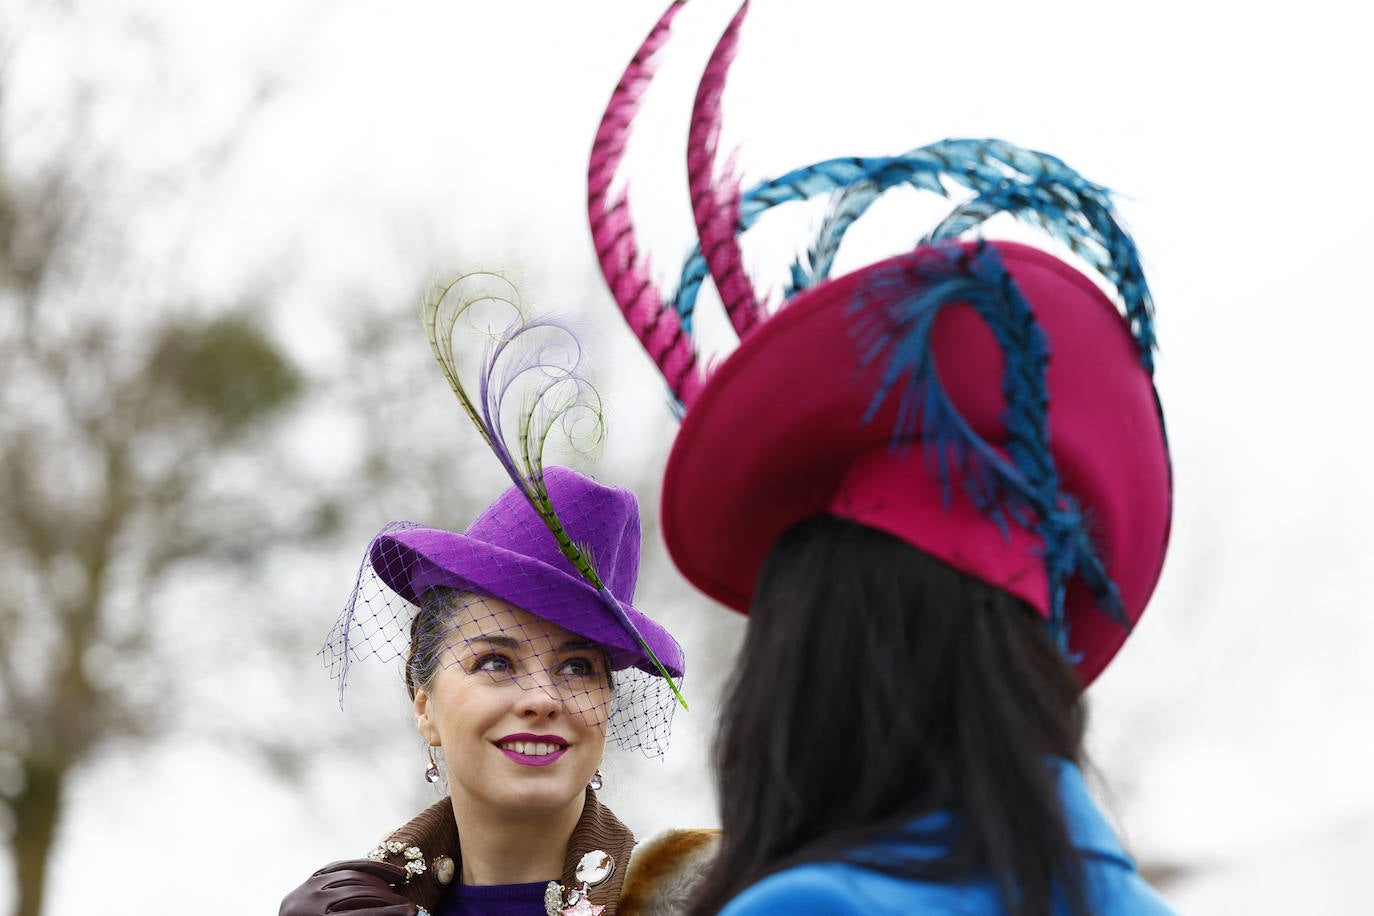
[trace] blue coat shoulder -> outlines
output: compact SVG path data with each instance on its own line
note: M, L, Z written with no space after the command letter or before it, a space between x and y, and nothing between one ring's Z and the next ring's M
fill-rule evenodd
M766 914L804 913L837 916L922 913L967 916L1002 916L1005 910L995 888L990 883L946 884L903 879L840 863L821 863L801 866L779 872L745 890L721 911L722 916L762 916ZM1089 903L1095 916L1175 916L1175 911L1135 872L1115 861L1091 860L1085 862Z
M819 862L783 870L746 889L723 908L721 916L757 916L782 913L831 914L835 916L866 914L908 914L914 912L968 916L999 916L1005 911L995 885L989 881L950 884L902 878L839 862ZM1082 859L1088 904L1095 916L1173 916L1174 912L1141 877L1088 792L1079 769L1060 760L1059 787L1069 834ZM888 851L907 852L928 860L932 850L912 848L897 842L887 847Z
M967 914L971 916L1000 913L1000 904L995 892L981 885L953 885L905 880L854 866L837 863L819 863L796 867L773 875L749 888L729 903L721 912L723 916L757 916L782 913L829 914L833 916L895 913Z

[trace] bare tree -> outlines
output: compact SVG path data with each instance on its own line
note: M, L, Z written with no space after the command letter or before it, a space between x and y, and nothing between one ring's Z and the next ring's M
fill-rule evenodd
M41 156L13 156L16 129L9 105L14 54L25 25L0 12L0 255L0 575L0 813L7 818L20 916L37 916L42 909L47 861L63 811L64 792L74 773L114 740L143 740L169 726L177 684L167 654L158 644L158 591L188 560L243 564L281 538L306 539L321 530L315 495L262 484L289 476L266 443L286 409L300 400L306 382L268 333L253 302L231 295L218 302L191 302L152 265L141 263L124 236L127 204L171 190L179 176L160 176L157 188L122 170L90 137L91 86L75 94ZM216 149L191 153L194 175Z
M11 397L0 432L0 559L9 586L0 600L0 626L6 637L0 656L0 701L5 711L0 751L16 764L19 777L5 800L14 825L19 914L40 913L45 865L61 810L63 788L72 771L113 739L148 736L163 727L174 684L153 651L157 586L179 561L217 556L241 559L282 532L244 492L220 484L216 474L252 440L262 421L293 400L302 383L273 344L239 315L200 324L168 321L133 359L122 351L141 348L113 323L68 334L15 333L0 340L3 386Z

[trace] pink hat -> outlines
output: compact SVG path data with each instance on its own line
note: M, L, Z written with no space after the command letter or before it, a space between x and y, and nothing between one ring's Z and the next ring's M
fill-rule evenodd
M627 192L614 190L637 107L681 3L674 3L660 18L621 77L597 133L588 167L588 218L603 275L631 329L662 374L684 419L665 476L661 522L669 550L685 576L706 593L744 612L765 554L787 528L811 515L828 512L883 530L1037 608L1086 685L1107 665L1141 614L1160 574L1169 531L1172 496L1167 442L1153 382L1153 306L1133 240L1117 219L1110 193L1048 154L995 139L946 139L893 156L847 156L803 166L744 191L732 164L717 162L723 90L747 4L735 16L711 56L695 98L687 154L688 182L699 241L671 295L659 290L637 245ZM952 209L911 252L831 281L829 273L846 232L884 192L897 186L937 194L952 202ZM768 209L818 197L831 201L813 242L793 264L782 302L754 288L739 240ZM699 358L694 326L696 292L710 279L741 345L710 371ZM1043 231L1115 290L1117 304L1081 272L1041 249L983 238L990 218L1010 216Z
M902 277L914 288L922 281L914 268L936 251L924 248L805 291L753 331L710 377L687 413L669 458L662 499L662 527L669 552L685 577L709 596L746 613L758 571L769 549L790 526L814 514L829 512L887 532L971 575L1004 589L1049 617L1051 600L1044 534L976 507L965 487L944 485L927 448L892 444L901 403L892 397L868 417L883 365L864 365L854 341L855 305L878 276ZM1077 503L1128 623L1138 620L1161 572L1169 531L1171 500L1169 457L1149 373L1142 367L1125 320L1089 279L1045 252L1015 243L991 242L1048 339L1049 444L1062 492ZM1003 352L985 322L966 304L942 309L930 338L940 380L957 410L981 437L1005 454ZM1129 629L1100 611L1094 592L1077 579L1068 585L1064 609L1070 655L1084 684L1091 682L1123 644Z

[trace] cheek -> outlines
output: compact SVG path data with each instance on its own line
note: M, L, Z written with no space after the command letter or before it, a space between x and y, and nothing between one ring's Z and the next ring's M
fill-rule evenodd
M571 717L582 727L599 733L604 738L607 732L613 694L609 687L598 685L589 688L585 687L570 692L565 698L565 705Z
M509 706L509 702L499 689L495 689L490 683L484 684L478 683L476 678L466 678L445 685L448 689L442 690L431 699L431 713L444 731L453 736L480 734L504 715Z

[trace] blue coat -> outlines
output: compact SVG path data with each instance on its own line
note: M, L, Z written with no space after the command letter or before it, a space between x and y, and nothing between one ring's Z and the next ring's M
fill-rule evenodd
M962 916L996 916L1005 912L995 884L990 881L955 884L903 879L849 864L826 862L802 865L776 873L750 887L727 904L721 916L749 916L786 913L829 914L958 914ZM1071 843L1082 853L1087 901L1094 916L1171 916L1174 912L1141 877L1089 793L1080 770L1071 764L1061 761L1059 787ZM913 852L925 859L933 851L924 849ZM1054 913L1067 913L1067 909L1056 906Z

